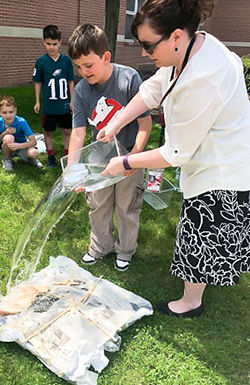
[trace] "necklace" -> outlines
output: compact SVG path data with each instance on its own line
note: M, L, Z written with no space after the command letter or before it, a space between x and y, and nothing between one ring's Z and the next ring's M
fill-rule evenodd
M173 83L172 84L166 92L162 98L159 105L158 110L161 122L161 130L159 142L159 146L162 146L164 137L165 122L164 115L162 109L162 103L172 90L177 82L182 72L187 64L192 48L196 39L196 35L194 35L194 36L191 40L187 48L180 72ZM175 69L175 67L173 67L170 80L172 80L174 75Z

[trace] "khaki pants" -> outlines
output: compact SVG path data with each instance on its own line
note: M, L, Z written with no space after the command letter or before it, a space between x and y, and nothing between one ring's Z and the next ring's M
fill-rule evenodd
M91 226L91 231L89 253L93 257L98 258L111 252L115 249L118 259L126 261L130 261L137 248L137 240L139 228L139 217L143 201L144 181L144 170L139 169L136 174L126 178L114 185L97 191L86 193L86 200L90 208L89 215ZM117 236L114 236L114 213L116 214L117 232Z

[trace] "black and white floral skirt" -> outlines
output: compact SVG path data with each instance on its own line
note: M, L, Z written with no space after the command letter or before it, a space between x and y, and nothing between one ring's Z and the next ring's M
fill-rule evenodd
M217 190L205 193L190 199L184 199L182 205L175 246L174 254L170 270L172 274L186 281L193 283L202 283L225 286L238 284L240 273L250 272L250 192L227 191Z

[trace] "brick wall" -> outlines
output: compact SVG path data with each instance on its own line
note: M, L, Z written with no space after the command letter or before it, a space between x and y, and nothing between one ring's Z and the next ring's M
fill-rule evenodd
M90 1L82 0L61 0L60 2L55 0L43 0L39 1L29 0L24 1L20 0L11 1L7 0L1 0L1 10L0 33L3 27L17 27L41 30L46 24L54 24L58 25L62 32L63 43L62 48L62 53L67 53L67 41L72 32L77 25L89 22L97 25L103 29L104 21L105 0L99 0ZM5 87L32 83L32 72L36 59L45 52L41 42L41 38L0 36L0 44L1 48L0 65L0 87ZM243 41L250 44L250 27L249 18L250 4L249 0L228 0L226 1L218 1L212 19L206 23L206 30L212 33L225 43L235 44L228 47L241 56L250 53L250 47L244 47L240 45ZM141 57L141 49L138 44L131 42L118 41L116 51L116 62L137 68L144 66L149 66L152 62L147 58ZM118 35L124 38L125 28L126 6L126 0L121 0L119 25L118 26Z
M206 22L206 30L214 35L228 46L229 49L235 52L240 56L250 54L250 25L249 19L250 13L250 0L217 0L212 18ZM150 59L141 57L141 49L137 44L122 43L118 43L116 55L116 61L129 65L137 69L138 67L146 67L151 63ZM124 34L125 26L125 17L126 5L124 1L120 9L120 29L117 33ZM240 46L247 42L248 46Z
M7 37L2 37L0 40L0 44L2 53L0 59L0 66L1 70L0 75L0 86L3 87L15 86L18 85L31 83L32 76L32 72L35 62L35 58L41 55L43 51L40 40L38 43L37 39L19 38L16 39Z
M67 55L67 42L76 25L89 22L94 23L102 27L104 23L104 12L105 2L102 0L97 0L90 2L83 0L73 0L69 1L65 0L58 1L46 0L37 1L31 0L16 0L13 3L8 0L1 0L1 16L0 27L16 27L41 29L48 24L55 24L61 29L63 42L61 52ZM0 87L6 87L32 83L32 74L36 59L40 56L45 53L41 38L8 37L0 36L1 55L0 58Z
M229 49L235 52L240 56L250 54L250 25L249 21L250 9L250 0L231 0L217 1L217 2L214 11L213 16L206 24L206 29L227 45ZM247 46L242 46L245 42Z

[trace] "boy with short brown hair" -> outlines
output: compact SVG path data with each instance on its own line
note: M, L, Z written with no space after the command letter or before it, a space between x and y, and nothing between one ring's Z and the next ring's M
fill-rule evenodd
M43 44L46 50L46 54L37 59L33 74L33 80L35 83L35 96L36 102L34 108L35 113L39 113L40 109L40 98L41 88L43 91L43 119L42 123L44 131L44 137L48 158L47 167L56 167L56 160L53 149L52 137L57 125L61 128L63 136L64 148L64 155L68 155L68 148L72 125L72 117L71 113L74 84L74 75L72 63L69 57L59 52L62 43L61 32L56 25L47 25L43 30Z
M3 168L7 171L13 171L12 158L17 157L39 168L43 167L42 163L38 159L39 152L35 147L37 142L33 133L26 120L23 118L16 115L17 111L15 100L11 95L2 95L0 98L0 145L3 156Z
M129 67L111 62L111 54L108 48L107 38L103 30L93 24L85 24L76 28L69 40L69 55L76 66L82 78L75 87L73 103L73 128L70 141L69 154L79 149L84 145L87 127L91 127L92 141L94 141L99 130L117 115L139 90L141 79L137 71ZM143 202L144 180L144 170L127 170L125 174L126 178L112 186L107 187L100 190L86 193L86 198L90 209L89 216L91 227L90 243L88 251L81 259L82 263L89 265L94 264L114 250L116 255L115 268L120 271L124 271L128 269L131 263L131 258L136 253L140 213ZM132 122L118 134L117 138L130 154L144 151L151 129L151 118L148 111ZM114 232L114 214L116 214L117 236Z

